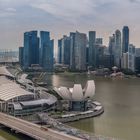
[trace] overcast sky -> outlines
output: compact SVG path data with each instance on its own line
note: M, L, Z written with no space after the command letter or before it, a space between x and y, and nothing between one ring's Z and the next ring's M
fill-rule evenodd
M123 25L128 25L130 29L130 40L136 47L140 47L140 0L0 0L0 48L18 49L18 47L23 45L23 34L25 31L36 30L46 30L51 31L51 37L55 39L56 41L65 34L69 34L70 31L76 31L88 33L89 30L97 30L97 37L104 37L104 44L108 46L108 39L111 34L113 34L116 29L122 30ZM56 42L55 45L56 47Z

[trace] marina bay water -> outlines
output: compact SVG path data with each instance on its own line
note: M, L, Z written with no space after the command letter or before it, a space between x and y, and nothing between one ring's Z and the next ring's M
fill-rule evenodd
M138 78L114 79L99 77L95 77L91 75L84 74L80 74L64 73L66 74L47 75L44 79L48 84L49 85L58 86L56 87L63 86L72 87L74 83L80 83L84 85L88 79L93 79L95 80L96 88L96 92L95 99L100 102L101 102L104 107L105 111L101 116L95 118L91 118L74 122L68 124L70 125L77 128L99 135L109 136L122 139L123 140L139 140L140 138L140 130L139 132L140 126L140 79Z

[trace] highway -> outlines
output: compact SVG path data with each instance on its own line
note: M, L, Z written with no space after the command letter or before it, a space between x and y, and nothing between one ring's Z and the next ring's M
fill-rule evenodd
M17 131L18 132L22 133L31 137L38 140L81 140L80 138L76 138L76 137L65 134L61 132L55 131L51 129L41 129L41 126L37 125L27 121L11 116L8 115L3 113L0 113L0 124L4 125L12 129Z

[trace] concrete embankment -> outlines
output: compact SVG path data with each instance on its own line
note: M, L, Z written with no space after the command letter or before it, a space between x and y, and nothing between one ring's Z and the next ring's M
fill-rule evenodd
M75 116L62 118L56 119L59 121L63 123L71 122L76 121L83 119L94 117L99 116L104 112L104 108L102 107L100 110L93 112L85 114L76 114Z

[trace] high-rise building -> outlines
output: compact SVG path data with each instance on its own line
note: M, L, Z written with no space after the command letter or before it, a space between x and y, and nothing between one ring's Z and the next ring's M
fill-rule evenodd
M43 68L44 69L48 71L53 71L54 57L53 59L54 53L53 53L54 51L54 41L50 39L50 32L46 31L40 31L40 64Z
M96 45L103 45L103 38L96 38Z
M121 58L122 54L121 47L121 32L118 30L116 30L115 33L115 43L114 56L114 65L118 67L119 69L121 66Z
M133 71L135 71L135 46L133 44L129 44L129 55L128 68L129 69Z
M123 53L122 62L122 68L132 70L130 71L135 71L135 46L133 44L129 44L129 49L127 53Z
M140 73L140 48L136 48L136 52L135 63L135 71L138 73Z
M25 32L24 35L24 48L23 57L24 63L23 61L24 69L26 69L32 65L33 64L39 64L39 38L37 36L37 31L32 31L28 32Z
M86 52L87 42L87 38L86 34L82 33L76 32L74 36L75 36L74 39L74 43L73 41L74 45L74 51L73 49L74 53L74 57L73 55L74 59L73 59L74 61L74 69L80 71L85 71L86 69Z
M113 35L109 37L109 52L111 61L111 65L114 65L114 61L115 47L115 34L113 34Z
M97 68L101 68L102 67L103 69L104 65L103 62L104 52L105 46L101 45L96 45L96 64Z
M124 69L128 69L128 65L129 57L128 51L127 53L123 53L122 57L122 61L121 62L122 66L120 66Z
M115 34L113 34L113 35L109 37L109 51L110 55L113 55L114 57L115 47Z
M75 70L75 49L74 51L75 45L75 39L76 33L72 32L70 34L70 45L71 43L70 50L70 68L71 70Z
M123 33L122 40L122 53L127 53L129 50L129 30L128 26L124 26L122 32Z
M61 52L62 50L62 55L61 60L62 64L69 65L70 65L70 48L71 46L70 42L71 44L70 37L66 36L65 35L62 39L62 48Z
M88 65L94 67L95 69L96 65L96 48L95 50L96 43L96 32L94 31L89 31L89 51L88 55L89 53Z
M62 63L61 59L62 61L62 39L58 40L58 63L61 64Z
M19 47L19 63L22 68L24 63L23 57L24 47Z

